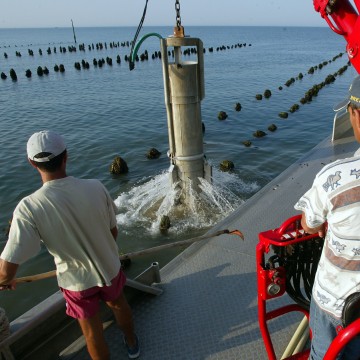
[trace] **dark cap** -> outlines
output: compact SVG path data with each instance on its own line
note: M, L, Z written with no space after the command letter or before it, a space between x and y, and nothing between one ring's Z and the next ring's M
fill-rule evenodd
M343 109L349 105L351 103L359 107L360 107L360 76L357 76L353 81L349 89L348 96L342 101L333 107L333 111L338 111Z

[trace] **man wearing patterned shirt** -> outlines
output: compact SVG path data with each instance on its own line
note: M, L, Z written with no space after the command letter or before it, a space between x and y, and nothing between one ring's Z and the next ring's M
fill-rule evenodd
M360 291L360 149L352 157L338 160L324 167L316 176L311 189L306 192L295 205L295 209L302 211L302 226L307 233L318 233L322 238L325 234L325 222L328 227L326 233L325 240L314 283L310 308L310 327L312 331L312 339L310 359L315 360L321 360L335 337L342 324L341 317L345 299L354 292ZM360 75L353 80L347 98L334 107L335 112L347 108L356 141L360 142ZM340 359L360 359L360 340L357 336L345 348L341 355Z

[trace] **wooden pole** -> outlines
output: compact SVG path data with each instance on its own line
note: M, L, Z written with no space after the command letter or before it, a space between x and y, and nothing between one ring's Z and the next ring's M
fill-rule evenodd
M237 235L244 241L244 235L238 230L228 231L230 230L221 230L214 233L207 235L184 240L162 245L122 255L119 256L120 260L124 260L129 259L140 256L149 254L163 250L179 246L188 245L192 243L201 241L224 234ZM17 278L15 279L16 283L22 283L31 282L48 278L56 276L56 269L48 272L44 273Z
M72 26L73 33L75 44L77 43L76 38L75 31L73 23L73 21L71 18Z

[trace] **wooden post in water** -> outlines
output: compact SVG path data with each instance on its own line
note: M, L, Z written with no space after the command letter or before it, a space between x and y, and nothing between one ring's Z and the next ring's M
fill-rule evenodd
M75 44L77 43L76 38L74 27L72 18L71 20L72 24L73 33Z

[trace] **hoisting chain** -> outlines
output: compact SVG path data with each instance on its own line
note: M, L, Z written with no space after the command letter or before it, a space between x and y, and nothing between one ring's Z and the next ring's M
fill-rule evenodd
M180 4L179 0L177 0L175 1L176 19L176 27L174 27L174 36L177 37L184 37L184 35L185 37L183 25L182 27L181 23L180 8Z
M176 18L176 23L178 30L180 30L181 24L180 7L180 5L179 0L176 0L175 2Z

